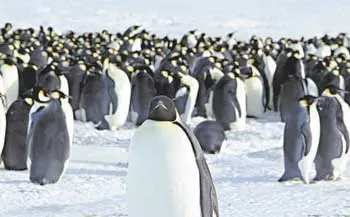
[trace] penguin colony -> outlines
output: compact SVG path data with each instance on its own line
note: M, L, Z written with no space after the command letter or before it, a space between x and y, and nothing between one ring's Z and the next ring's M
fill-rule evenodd
M177 123L189 138L196 156L202 156L202 151L212 154L219 153L227 130L241 130L245 128L246 117L259 118L269 109L280 113L281 121L285 123L283 148L284 158L284 172L279 181L302 181L306 183L319 180L339 180L344 172L349 152L350 96L350 38L343 32L335 37L327 36L296 40L285 38L275 40L269 37L263 39L253 35L249 41L236 40L233 32L223 37L211 37L203 33L199 34L194 30L188 32L181 38L159 37L137 26L132 26L122 33L113 34L107 31L77 34L71 30L61 35L51 27L36 29L14 29L9 22L1 28L0 41L0 142L1 160L6 170L25 170L29 168L31 182L43 185L59 181L68 165L74 130L74 120L94 123L97 130L109 130L116 131L128 121L139 127L158 127L150 112L155 109L164 120L155 120ZM196 127L193 134L185 127L195 115L208 119ZM150 107L159 96L165 97L157 108ZM206 170L206 163L197 163L198 170ZM170 119L161 112L172 112L176 115ZM317 176L309 178L314 164ZM209 170L205 174L211 187L211 179ZM210 216L217 211L214 203ZM210 200L215 201L215 190ZM197 171L197 176L203 177L203 173ZM135 137L135 145L141 139ZM196 151L198 143L201 148Z

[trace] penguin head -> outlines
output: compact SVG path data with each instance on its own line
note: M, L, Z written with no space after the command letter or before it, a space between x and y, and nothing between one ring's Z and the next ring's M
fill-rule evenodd
M152 99L150 103L148 117L148 119L156 121L175 121L177 118L177 112L175 104L172 99L166 96L160 95L162 96L157 96Z
M348 91L344 90L333 84L329 84L331 85L326 86L323 91L322 94L324 96L333 96L338 94L342 92L346 92Z
M317 97L310 95L306 95L303 97L298 99L299 105L304 108L307 108L314 103L317 99Z
M72 98L61 91L59 90L54 90L49 93L51 94L49 94L51 99L55 99L59 101L61 103L66 100L70 98Z
M41 103L48 103L50 100L50 96L47 91L46 91L42 88L38 86L35 86L33 89L32 94L32 98L36 101L40 102Z

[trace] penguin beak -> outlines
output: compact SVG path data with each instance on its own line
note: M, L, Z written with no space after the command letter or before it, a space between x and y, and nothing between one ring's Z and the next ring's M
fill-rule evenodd
M155 110L161 107L162 108L166 110L167 112L168 110L168 109L164 104L162 101L159 101L156 105L153 110Z

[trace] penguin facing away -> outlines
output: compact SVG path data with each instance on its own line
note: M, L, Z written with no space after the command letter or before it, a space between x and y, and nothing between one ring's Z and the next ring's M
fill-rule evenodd
M6 131L5 142L4 147L1 154L1 159L3 160L5 169L10 170L27 170L27 150L26 139L27 133L28 117L30 109L34 102L32 98L25 97L24 99L19 99L14 102L9 108L6 114Z
M50 95L46 94L48 99L45 105L38 108L35 112L31 114L31 123L28 130L27 143L29 152L30 166L30 181L33 183L42 185L51 184L58 182L64 173L67 166L70 154L70 149L72 141L73 131L72 133L73 126L68 126L73 123L73 119L72 110L70 114L66 115L66 108L63 107L64 104L68 104L68 100L62 92L58 91L53 91ZM45 135L41 133L45 131Z
M284 131L283 154L284 152L284 172L282 176L279 180L279 182L301 179L304 183L310 183L309 174L318 149L320 134L320 120L317 108L317 98L313 96L307 95L298 100L298 104L293 104L293 110L294 118L290 118L286 120Z
M186 216L197 217L219 217L218 205L216 193L209 169L199 144L193 133L181 120L176 109L174 102L169 98L165 96L157 96L151 100L148 119L137 129L132 139L129 152L129 165L127 179L127 195L128 215L131 217L142 217L146 216L159 217L182 217ZM142 179L142 185L139 183Z

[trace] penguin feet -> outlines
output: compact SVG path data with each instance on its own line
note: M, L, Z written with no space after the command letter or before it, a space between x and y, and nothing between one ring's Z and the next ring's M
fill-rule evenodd
M33 184L37 184L43 186L50 183L48 181L46 178L30 178L30 180Z

